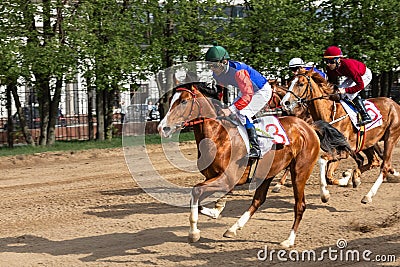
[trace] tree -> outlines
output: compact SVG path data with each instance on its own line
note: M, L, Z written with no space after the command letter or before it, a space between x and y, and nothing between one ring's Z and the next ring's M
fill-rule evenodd
M70 18L69 37L71 42L71 46L78 50L79 56L79 68L86 80L86 84L88 88L95 88L96 92L97 132L97 139L102 140L112 137L112 109L115 104L113 101L115 92L123 89L122 85L126 83L131 83L143 77L142 48L146 26L145 22L146 18L142 1L122 1L102 0L100 1L88 1L80 2L76 4Z

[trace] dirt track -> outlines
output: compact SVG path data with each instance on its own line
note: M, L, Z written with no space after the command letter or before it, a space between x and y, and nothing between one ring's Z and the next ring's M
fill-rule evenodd
M221 219L215 220L201 216L199 224L202 235L200 242L193 244L187 243L189 210L160 203L141 190L131 177L121 149L109 150L94 150L71 153L46 153L29 156L1 158L0 201L0 266L198 266L251 266L280 265L293 266L294 262L279 262L275 255L274 262L257 260L257 253L265 248L279 250L279 243L288 237L293 217L293 200L291 188L285 187L280 194L269 193L267 201L234 240L221 237L226 229L234 223L250 203L252 195L245 186L238 188L228 203ZM336 249L337 239L345 239L348 244L346 249L363 251L367 249L376 254L396 255L398 261L393 263L329 261L326 256L325 266L400 266L400 183L384 183L370 205L360 204L361 197L367 193L378 173L376 169L364 174L362 186L356 189L330 186L331 198L327 205L320 202L318 181L315 170L306 187L307 210L301 223L294 249L298 251L311 250ZM184 184L195 183L199 178L198 174L181 176L179 172L169 171L168 175L185 178ZM400 148L396 148L393 165L400 170ZM321 266L322 262L304 262L303 266ZM184 150L193 152L194 144L184 144ZM354 164L349 160L341 164L341 170Z

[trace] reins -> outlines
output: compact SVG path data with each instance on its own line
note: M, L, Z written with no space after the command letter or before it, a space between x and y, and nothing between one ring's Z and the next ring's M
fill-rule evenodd
M306 78L307 80L307 86L305 90L301 96L300 97L298 96L294 93L288 90L288 92L290 92L298 99L298 103L303 106L309 111L309 104L317 100L328 99L333 95L337 95L335 94L331 94L323 95L321 96L308 99L307 98L308 95L312 95L311 77L305 74L301 73L302 74L298 74L295 76L302 76ZM330 124L333 124L337 122L342 120L347 117L347 115L339 118L330 122ZM336 113L336 108L335 103L333 100L334 114ZM333 115L333 119L334 117L336 115Z
M202 124L209 121L224 120L226 120L237 127L238 123L228 116L218 116L215 118L201 117L202 111L202 107L197 98L198 89L192 85L192 90L185 88L177 88L176 91L181 91L188 92L192 97L192 104L190 112L186 119L183 121L181 125L182 129L199 124ZM194 120L189 118L193 115L195 104L197 105L199 109L199 113L198 118Z

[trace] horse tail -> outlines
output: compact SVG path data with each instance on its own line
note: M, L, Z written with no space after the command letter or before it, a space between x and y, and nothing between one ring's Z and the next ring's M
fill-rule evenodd
M320 140L321 149L326 152L332 155L339 154L343 152L347 152L351 153L352 151L348 142L344 135L339 131L331 125L325 121L319 120L320 121L315 121L312 125L318 136Z

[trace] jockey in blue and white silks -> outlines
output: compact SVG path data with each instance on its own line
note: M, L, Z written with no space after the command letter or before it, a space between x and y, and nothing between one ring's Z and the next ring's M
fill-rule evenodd
M215 45L208 50L206 54L206 60L211 62L210 67L213 72L213 76L218 84L225 87L229 85L239 88L240 92L239 96L234 100L232 105L229 107L230 111L236 114L241 122L246 128L251 146L250 152L248 156L251 158L259 158L261 154L258 142L258 138L252 119L252 117L266 105L271 97L272 91L267 79L256 70L245 63L229 60L229 55L223 47Z

